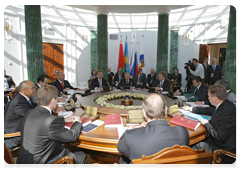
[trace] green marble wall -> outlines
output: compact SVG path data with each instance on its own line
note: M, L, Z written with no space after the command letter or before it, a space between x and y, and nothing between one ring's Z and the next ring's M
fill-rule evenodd
M228 31L228 35L226 53L225 63L224 78L225 80L229 81L230 85L230 89L235 93L236 93L236 10L234 6L230 6L230 13Z
M103 79L104 77L107 81L108 79L108 25L107 18L108 16L104 14L98 14L97 19L97 54L98 58L97 67L98 70L102 70L103 72Z
M169 14L159 14L158 17L158 32L157 49L157 59L156 74L159 75L157 74L161 71L165 71L167 75L168 71L168 26Z
M97 68L97 62L98 64L97 60L98 62L97 53L97 31L91 31L91 71L96 68Z
M36 83L39 76L40 75L44 73L43 53L42 40L41 18L41 9L40 5L26 5L24 6L25 18L25 25L26 43L27 63L28 79L34 83Z
M170 68L169 72L172 73L174 73L174 68L177 68L178 58L178 30L171 30L171 38L170 53Z

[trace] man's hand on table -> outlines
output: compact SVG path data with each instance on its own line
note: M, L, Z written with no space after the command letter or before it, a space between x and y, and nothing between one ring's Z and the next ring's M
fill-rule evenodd
M203 120L199 120L199 123L200 121L202 125L204 125L208 123L209 123L209 121L205 119L201 119Z
M191 111L192 113L192 107L190 107L186 105L182 108L187 111Z

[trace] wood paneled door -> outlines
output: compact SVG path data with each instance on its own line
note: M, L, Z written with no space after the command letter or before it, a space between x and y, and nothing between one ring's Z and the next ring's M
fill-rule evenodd
M204 58L207 57L208 59L209 49L209 45L207 44L200 44L199 57L199 63L203 63L204 62Z
M44 68L45 72L49 77L49 82L51 82L57 79L57 75L56 74L58 70L64 71L63 70L64 66L63 51L63 44L44 43L43 43L43 47L44 61Z

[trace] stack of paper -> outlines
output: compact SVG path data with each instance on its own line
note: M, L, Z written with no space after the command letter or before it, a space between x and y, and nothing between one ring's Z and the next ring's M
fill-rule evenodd
M185 103L191 106L191 107L195 107L200 106L209 107L209 105L197 104L194 103L196 102L187 102Z
M58 111L58 116L63 116L72 115L74 113L71 111L60 111L59 113Z
M200 114L193 113L189 111L186 111L182 109L179 109L179 111L181 111L185 116L183 117L186 117L190 119L198 121L204 119L205 119L209 120L210 118L210 116L198 115Z
M103 122L105 121L97 120L93 122L88 124L89 125L84 126L82 130L82 132L87 133L95 129L101 125L105 123Z

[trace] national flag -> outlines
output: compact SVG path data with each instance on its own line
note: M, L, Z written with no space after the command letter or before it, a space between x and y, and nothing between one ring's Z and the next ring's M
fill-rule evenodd
M140 54L139 61L141 65L140 64L139 68L142 68L143 73L145 73L145 66L144 53L143 39L143 36L142 38L141 45L141 49Z
M128 73L130 72L129 63L128 50L127 35L126 37L125 45L124 54L124 58L125 68L125 72L129 72Z
M126 73L125 72L125 66L124 61L123 48L122 43L122 39L121 37L120 43L119 52L118 67L117 71L118 73L120 66L122 68L122 72Z
M135 35L134 37L134 45L133 50L134 48L133 54L134 54L132 58L132 64L131 68L130 75L133 77L138 74L138 65L137 52L136 48Z

